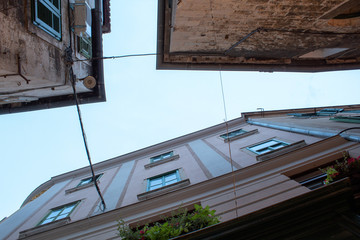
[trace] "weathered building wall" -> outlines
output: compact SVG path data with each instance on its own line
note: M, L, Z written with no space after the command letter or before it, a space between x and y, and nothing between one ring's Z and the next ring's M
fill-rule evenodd
M158 67L162 68L187 69L209 69L214 70L221 69L217 64L221 64L222 69L246 70L269 70L273 69L281 71L322 71L334 69L348 69L344 66L348 64L349 68L358 68L360 51L357 47L360 41L360 17L346 15L350 12L358 13L360 8L359 2L355 0L314 0L304 1L288 0L284 1L268 0L191 0L187 1L175 0L162 0L158 11L165 11L158 16L160 24L158 37L159 43L158 50L164 56L158 59ZM323 49L334 49L334 54L324 54ZM321 50L311 56L304 54ZM341 19L337 18L340 14L345 14Z
M15 102L20 102L25 99L32 100L36 100L40 98L61 95L72 92L69 75L69 66L66 61L65 49L72 46L73 58L76 53L76 42L74 34L69 28L69 12L68 7L69 1L61 0L61 39L57 39L34 24L32 19L34 8L31 1L13 1L7 0L0 3L0 20L1 24L0 33L0 104ZM90 62L82 62L73 64L74 72L80 79L92 74ZM81 85L78 85L78 92L90 91ZM85 58L77 54L77 58Z

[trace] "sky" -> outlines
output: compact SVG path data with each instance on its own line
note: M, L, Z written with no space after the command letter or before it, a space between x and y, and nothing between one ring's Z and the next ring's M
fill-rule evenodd
M105 60L105 79L107 102L81 105L81 110L91 156L94 163L118 156L224 122L225 116L219 71L189 71L155 70L155 56L148 56L109 60ZM29 194L37 187L54 176L89 165L82 139L81 131L75 106L61 108L4 115L0 115L0 144L1 148L0 177L1 199L0 220L16 211ZM222 72L227 117L228 121L241 116L241 112L255 111L259 108L270 110L352 104L360 104L360 70L319 73L314 74L299 73ZM111 33L104 35L104 56L114 56L130 54L156 53L157 0L144 0L130 1L112 0L111 5Z

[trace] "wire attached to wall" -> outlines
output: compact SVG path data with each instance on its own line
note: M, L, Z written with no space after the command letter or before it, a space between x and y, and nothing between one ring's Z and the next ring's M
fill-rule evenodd
M222 76L221 70L220 68L219 74L221 86L223 102L224 111L225 119L224 119L226 127L226 136L227 136L229 141L228 142L229 157L230 159L231 169L233 177L233 190L235 205L235 209L236 217L238 217L238 206L237 202L236 185L236 180L234 170L232 155L231 150L231 144L228 135L229 137L229 128L227 118L227 112L226 107L225 96L224 92Z
M131 57L138 57L145 56L149 56L160 55L156 53L145 53L143 54L136 54L122 55L116 56L102 57L86 59L80 59L73 61L76 62L80 62L96 60L100 60L115 59Z
M103 209L100 210L105 211L106 207L105 201L102 195L96 180L96 178L93 167L87 142L86 136L84 128L79 105L79 101L77 95L75 84L75 76L74 76L72 67L70 67L70 78L72 85L74 96L75 101L77 109L79 120L79 121L81 128L83 139L84 144L86 151L87 156L89 163L92 175L92 180L96 189L101 200L102 208Z

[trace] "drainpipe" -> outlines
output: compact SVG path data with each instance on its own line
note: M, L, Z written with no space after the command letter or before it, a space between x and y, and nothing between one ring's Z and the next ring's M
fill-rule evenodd
M246 121L250 124L251 124L259 126L271 128L295 133L303 134L318 137L327 138L332 137L338 135L337 133L326 132L324 131L314 130L304 129L296 127L292 127L284 126L273 124L255 121L250 119ZM340 136L350 141L360 142L360 137L358 136L346 134L341 134Z
M93 75L97 82L97 86L94 91L97 91L99 98L105 100L104 74L103 59L103 50L102 27L102 16L103 16L101 8L101 0L95 0L95 9L92 9L92 56L93 60L92 61Z

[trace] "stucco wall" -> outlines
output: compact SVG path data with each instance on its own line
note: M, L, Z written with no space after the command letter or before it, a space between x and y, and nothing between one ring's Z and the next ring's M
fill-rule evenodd
M37 100L39 98L61 95L72 92L69 76L69 69L66 65L65 53L65 49L72 46L73 52L73 57L83 58L76 51L74 34L69 29L68 1L64 0L61 1L61 40L57 39L35 25L32 20L32 1L13 1L8 0L2 1L2 5L6 10L0 11L0 21L2 24L0 30L0 94L1 92L0 104L12 102ZM74 72L78 78L83 78L91 74L91 67L90 63L84 62L73 64ZM83 92L90 91L82 85L78 85L78 92Z
M105 217L106 221L97 223L105 225L95 229L90 228L79 231L75 228L70 231L73 236L84 236L91 237L102 236L107 237L111 235L116 227L116 220L123 218L130 223L140 221L169 212L178 206L199 203L207 205L216 210L223 221L261 209L310 191L289 177L294 170L300 167L303 172L310 166L315 167L330 161L334 161L340 155L344 149L351 149L352 154L357 154L360 150L356 143L346 141L339 136L324 142L319 138L241 123L236 126L232 126L229 131L241 128L247 131L259 130L253 134L230 142L232 157L235 173L231 173L229 149L229 145L220 135L226 133L226 128L206 132L203 136L195 134L185 142L177 144L177 141L170 147L165 144L160 144L151 148L140 150L132 157L122 158L121 156L100 164L95 165L96 174L103 174L98 183L107 205L106 211L102 212L99 208L99 197L93 185L77 189L76 187L82 179L90 177L90 172L88 168L81 169L55 177L51 181L57 184L63 184L54 193L39 205L39 201L45 194L24 206L15 214L0 224L0 228L11 225L14 232L9 239L17 239L19 231L33 228L53 208L69 203L82 200L71 214L71 224L65 226L70 227L83 222ZM300 149L288 155L264 162L257 161L255 154L244 148L250 145L271 138L282 140L288 143L292 143L304 140L309 146L304 149ZM177 188L161 189L160 194L152 195L145 200L139 199L138 195L146 193L146 179L172 171L180 169L181 180L189 180L188 185L182 185ZM149 167L150 158L171 151L180 157ZM13 225L19 214L23 212L28 212L29 207L32 214L24 222ZM48 239L52 231L44 233L44 237L39 239ZM321 163L313 165L313 161L321 161ZM30 208L36 202L37 208ZM34 235L31 239L37 239L38 235ZM234 193L234 184L236 189Z

